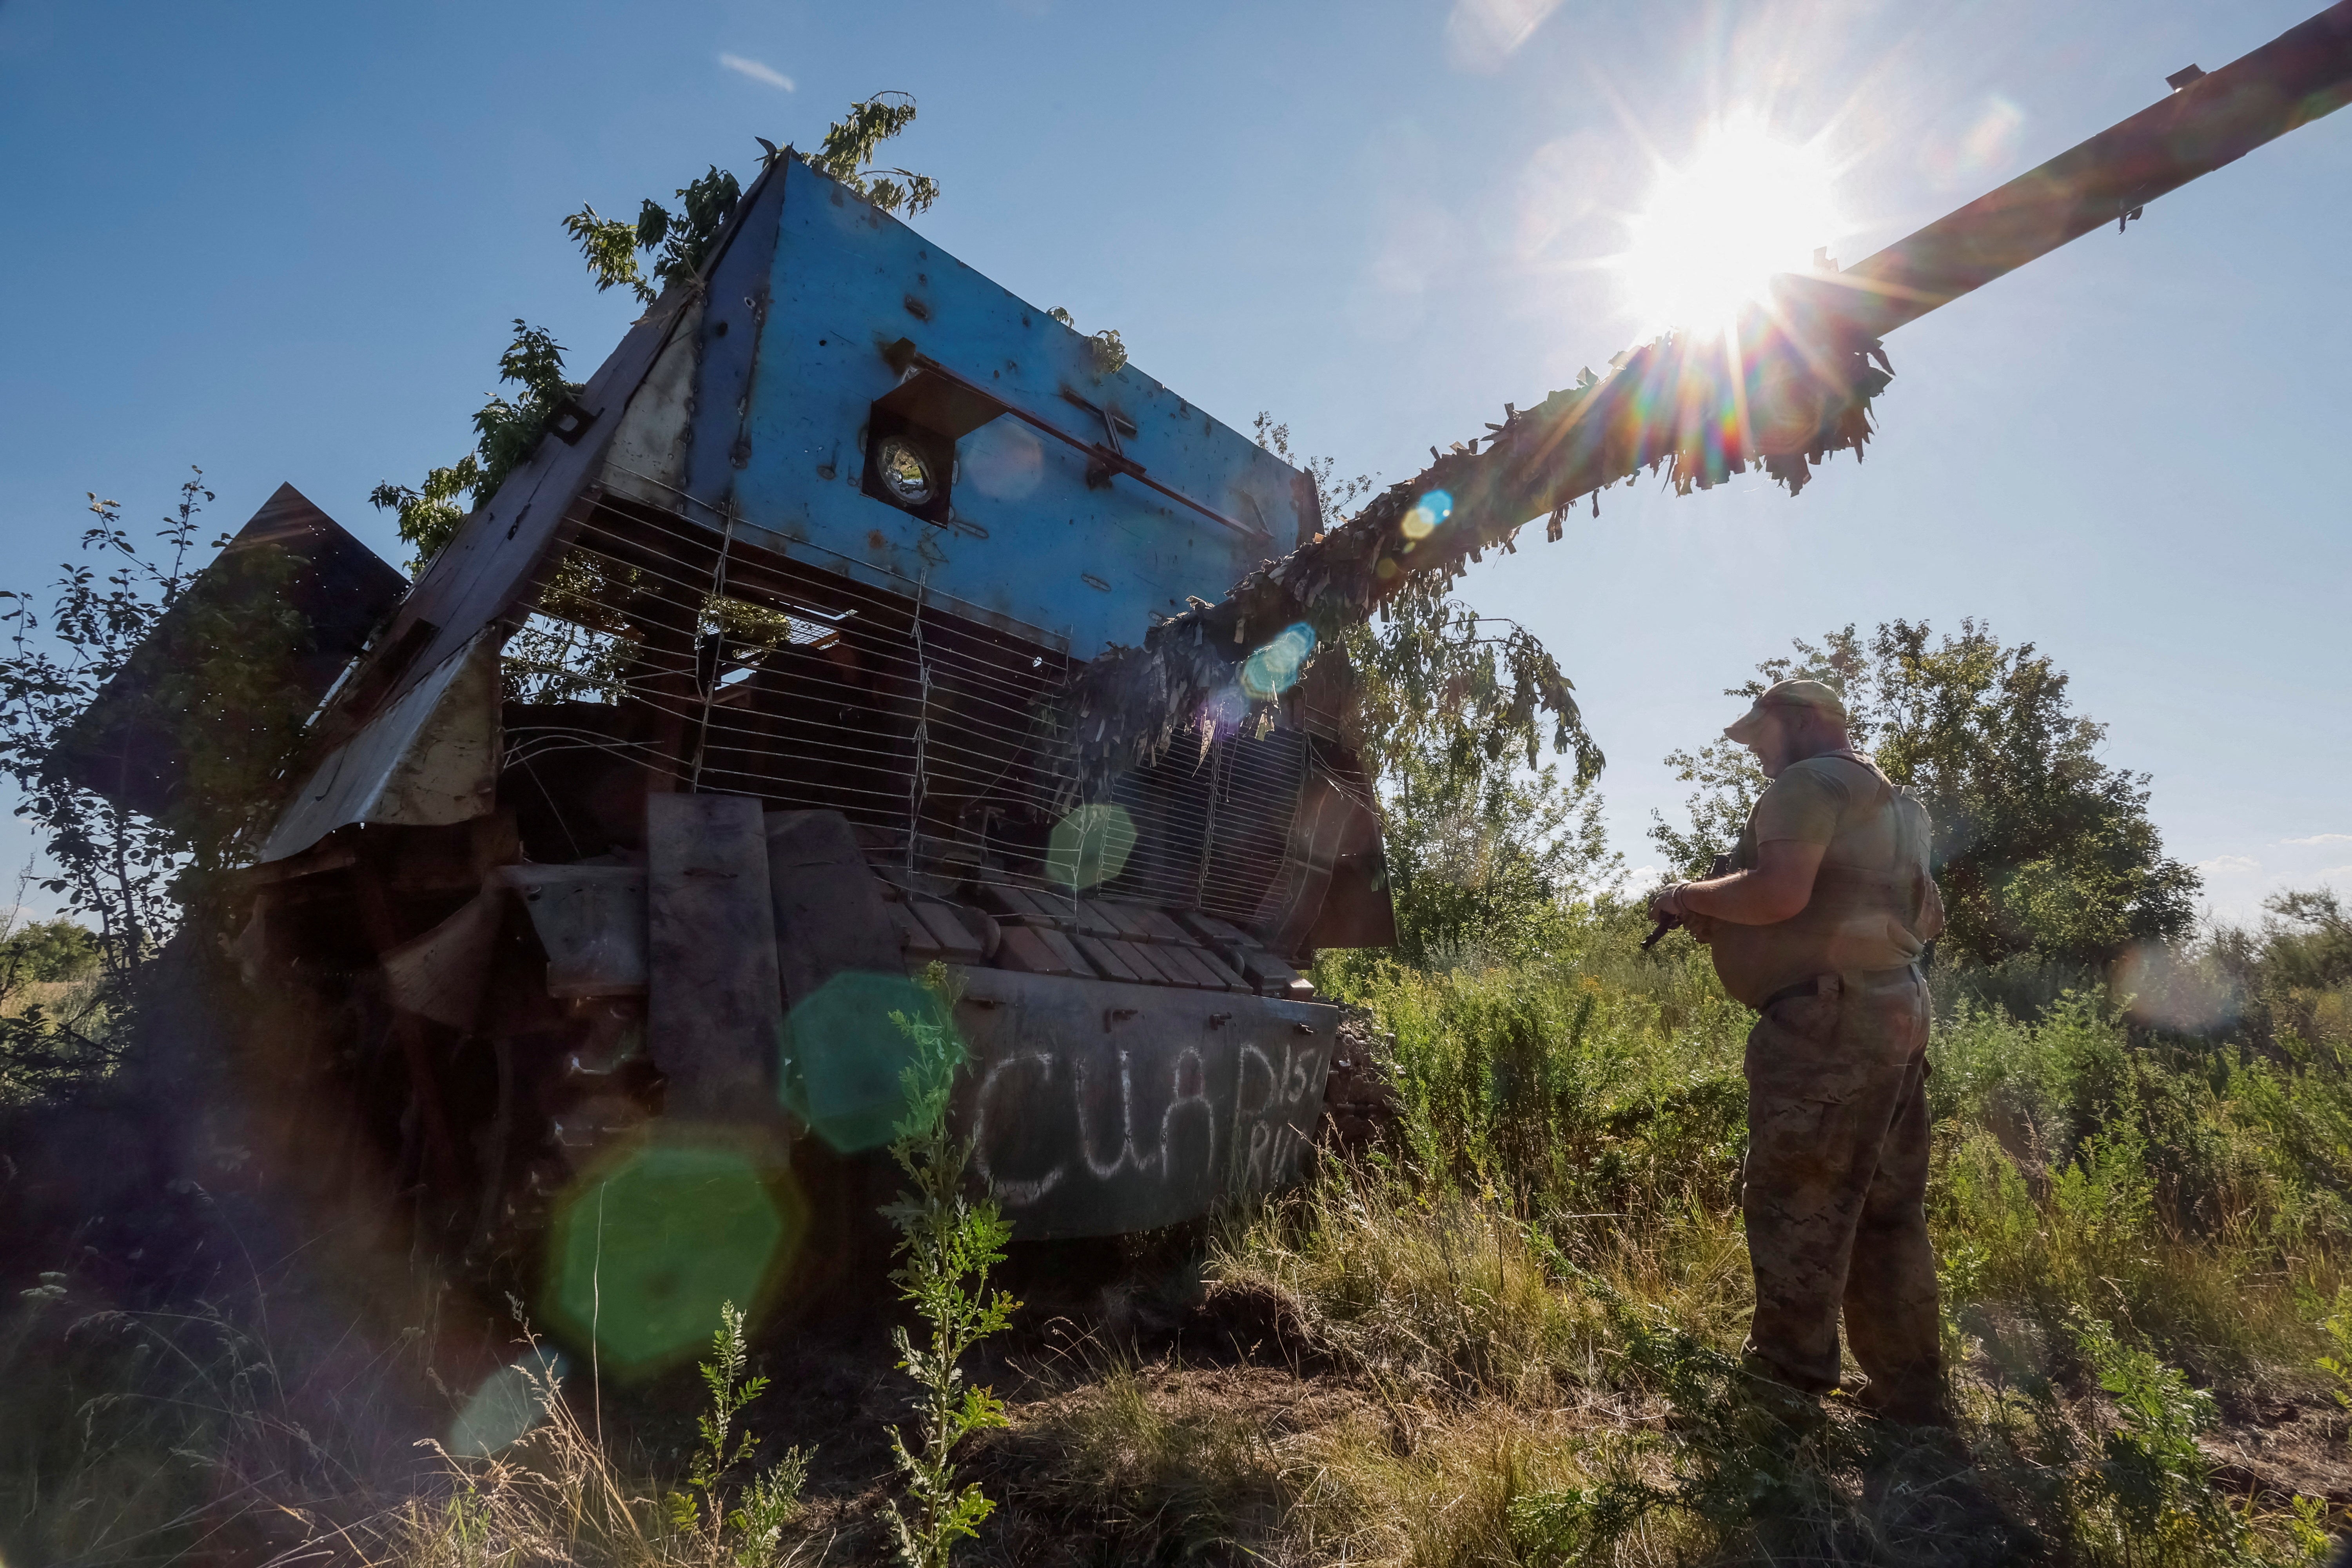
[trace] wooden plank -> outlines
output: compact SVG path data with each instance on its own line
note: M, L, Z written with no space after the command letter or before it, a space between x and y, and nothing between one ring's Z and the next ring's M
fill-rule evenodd
M1036 900L1025 889L1004 884L989 884L983 889L983 901L988 909L999 915L1016 920L1044 913Z
M1162 910L1146 906L1139 906L1132 912L1144 927L1150 940L1172 945L1188 947L1197 945L1197 940Z
M759 800L741 796L663 793L647 796L648 998L647 1041L654 1062L668 1079L667 1110L672 1115L709 1120L752 1121L775 1105L772 1080L782 1009L766 843Z
M1312 999L1314 987L1286 963L1261 951L1250 950L1240 954L1240 967L1244 974L1262 995L1304 1001Z
M1073 973L1073 964L1047 945L1044 938L1059 933L1019 923L1009 923L1003 928L1003 940L998 957L1000 966L1037 973L1067 975Z
M1131 943L1120 939L1097 939L1110 955L1126 965L1140 983L1158 985L1168 984L1165 975L1146 955L1141 944Z
M916 963L928 963L941 956L941 949L925 923L917 918L905 904L889 903L885 905L888 917L898 932L904 958Z
M984 946L982 941L955 910L944 905L925 901L911 904L911 910L929 931L945 958L957 963L976 963L981 959Z
M1151 931L1140 918L1139 907L1107 900L1093 900L1100 915L1114 924L1118 937L1130 942L1149 940Z
M1233 951L1255 945L1251 939L1233 925L1218 917L1201 910L1179 910L1175 918L1206 945L1220 951Z
M1246 993L1255 989L1238 972L1213 949L1193 950L1192 956L1218 979L1223 987L1227 990Z
M1164 960L1171 960L1191 977L1192 983L1204 989L1223 990L1228 988L1223 978L1205 962L1206 956L1201 950L1171 946L1164 946L1157 950L1157 955Z
M1139 983L1142 978L1134 969L1114 952L1104 940L1082 932L1070 938L1081 955L1104 978L1129 983Z
M1127 952L1134 955L1134 962L1146 967L1160 984L1191 987L1195 984L1192 979L1179 969L1168 956L1170 950L1144 942L1127 943Z
M1074 944L1072 939L1058 930L1040 928L1034 932L1060 963L1068 966L1068 972L1082 978L1094 978L1095 972Z
M765 858L772 895L775 942L784 1006L793 1006L835 975L848 970L902 974L904 949L881 884L866 862L846 817L835 811L770 812L764 819Z
M1045 921L1065 932L1074 930L1077 922L1080 900L1068 890L1033 890L1028 895Z

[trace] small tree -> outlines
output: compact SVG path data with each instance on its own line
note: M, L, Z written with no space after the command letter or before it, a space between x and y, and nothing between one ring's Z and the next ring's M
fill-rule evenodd
M122 526L119 503L89 496L97 522L83 532L84 563L68 565L43 606L31 593L0 589L0 620L8 638L0 660L0 768L18 790L16 814L35 825L49 870L39 884L88 930L76 942L100 982L89 1003L68 1017L33 1008L0 1022L0 1045L14 1093L58 1084L108 1064L135 997L135 980L219 872L240 863L279 797L282 772L302 736L309 695L289 679L289 660L310 636L307 623L281 598L286 560L256 551L205 563L199 517L213 495L194 469L150 552ZM90 789L73 760L136 734L141 747L171 753L181 775L161 810L152 816ZM93 736L84 720L99 693L131 667L133 654L175 606L182 610L174 658L142 666L136 683L110 696L109 736ZM209 574L204 595L187 598L202 570Z
M467 512L488 502L511 471L532 455L556 406L580 388L564 378L563 350L546 330L517 318L512 339L499 361L499 383L519 389L513 401L495 392L474 416L477 447L452 464L432 469L418 486L380 483L369 498L376 508L394 512L400 537L415 550L412 574L448 542ZM696 276L742 197L736 174L714 166L674 193L677 207L645 197L635 220L606 218L587 204L562 220L600 292L625 286L648 305L671 283ZM812 166L849 185L885 211L919 214L939 199L936 181L903 169L868 167L878 146L904 131L916 118L916 103L907 94L887 91L853 104L847 116L831 125ZM769 162L781 154L774 145L761 139Z
M730 1301L721 1305L719 1328L714 1331L711 1359L698 1365L710 1401L708 1412L698 1416L698 1443L679 1489L667 1493L666 1507L673 1527L699 1538L716 1552L726 1551L739 1568L764 1568L777 1560L782 1530L804 1511L800 1494L806 1479L809 1455L797 1447L788 1450L774 1465L754 1471L748 1483L734 1489L734 1506L729 1507L730 1476L753 1460L760 1439L737 1425L745 1411L769 1386L765 1376L748 1375L748 1347L742 1311Z
M910 1186L882 1211L898 1231L900 1265L891 1276L924 1332L919 1347L903 1326L892 1330L900 1366L920 1385L914 1447L894 1427L891 1443L907 1484L907 1503L890 1502L888 1513L901 1560L914 1568L947 1568L955 1542L971 1538L995 1506L974 1482L959 1486L952 1452L967 1435L1006 1424L1002 1406L989 1389L966 1383L958 1363L975 1343L1003 1330L1021 1304L1003 1291L987 1292L987 1273L1002 1258L1012 1231L992 1198L971 1199L964 1189L972 1146L947 1130L948 1103L961 1055L946 1018L927 1009L923 1016L893 1012L892 1022L913 1042L913 1059L901 1078L907 1108L889 1150ZM935 964L929 978L934 996L947 995L946 971Z
M1353 675L1352 731L1383 799L1386 858L1402 956L1417 963L1441 953L1517 959L1542 950L1550 916L1566 899L1607 888L1622 874L1622 860L1607 849L1594 784L1606 758L1583 724L1570 682L1538 637L1514 621L1481 615L1431 580L1414 578L1383 600L1379 619L1341 627L1337 640ZM1370 476L1339 479L1334 459L1295 453L1287 426L1261 412L1255 425L1260 445L1307 474L1328 522L1336 523L1375 483ZM1547 751L1570 758L1570 776L1543 760Z
M413 575L454 536L464 516L490 499L514 468L530 458L556 407L580 388L564 378L563 349L548 331L516 318L512 340L499 360L500 383L519 388L514 402L494 392L473 417L478 447L455 463L432 469L416 488L380 482L369 495L373 507L395 513L398 535L417 552L408 565Z

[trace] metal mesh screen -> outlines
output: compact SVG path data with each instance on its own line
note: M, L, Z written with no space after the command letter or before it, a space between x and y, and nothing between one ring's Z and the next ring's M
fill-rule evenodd
M916 596L886 592L652 508L609 500L599 507L541 592L535 613L509 642L507 763L561 818L587 769L665 774L681 787L757 795L774 808L842 811L885 874L945 876L959 881L1051 885L1053 831L1080 802L1060 761L1070 660ZM1309 759L1306 735L1279 729L1218 739L1203 755L1195 734L1154 765L1119 776L1108 797L1135 826L1133 851L1101 891L1167 908L1196 907L1247 921L1280 870ZM577 805L557 826L581 858L621 830L618 819L582 824Z

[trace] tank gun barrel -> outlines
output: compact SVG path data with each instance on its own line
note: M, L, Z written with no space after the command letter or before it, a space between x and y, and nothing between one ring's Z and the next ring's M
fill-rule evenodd
M1323 638L1361 619L1410 580L1445 584L1489 548L1509 550L1528 520L1549 514L1549 539L1559 539L1567 509L1639 472L1664 470L1680 494L1759 466L1795 494L1830 453L1863 450L1873 432L1872 403L1893 375L1880 340L1887 333L2107 223L2126 224L2149 202L2352 100L2352 0L2341 1L2220 70L2176 72L2168 97L1843 271L1782 276L1726 338L1674 333L1616 358L1613 374L1555 393L1531 410L1506 404L1503 422L1433 458L1428 468L1376 497L1358 516L1243 579L1222 602L1155 626L1142 648L1115 650L1081 670L1082 707L1104 717L1082 742L1081 765L1097 777L1152 758L1193 721L1203 700L1234 685L1235 665L1286 628L1304 623Z
M2105 225L2135 219L2145 205L2345 104L2352 96L2352 0L2343 0L2219 70L2204 74L2192 66L2177 74L2171 95L1837 274L1785 279L1782 300L1793 312L1815 314L1848 331L1880 337Z

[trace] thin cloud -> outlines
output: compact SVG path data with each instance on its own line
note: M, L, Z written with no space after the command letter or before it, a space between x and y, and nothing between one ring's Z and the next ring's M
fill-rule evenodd
M1497 71L1514 51L1526 42L1557 7L1561 0L1455 0L1446 21L1444 32L1447 51L1454 63L1463 69L1483 73Z
M795 84L792 79L761 61L729 53L722 53L718 56L718 62L722 68L763 84L789 92L795 91Z
M2325 833L2305 837L2284 840L2283 844L2300 847L2311 847L2341 844L2352 844L2352 834Z
M2197 863L2194 868L2210 875L2234 875L2261 869L2261 866L2258 860L2243 856L2222 856Z

